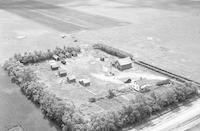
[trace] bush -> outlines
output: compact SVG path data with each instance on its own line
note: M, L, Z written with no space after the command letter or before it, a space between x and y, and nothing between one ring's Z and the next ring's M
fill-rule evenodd
M116 56L120 58L124 58L128 57L133 58L133 55L128 53L121 50L119 50L115 48L102 44L94 44L93 47L94 49L98 49L103 51L111 55Z
M133 125L144 120L149 118L152 114L163 110L167 107L169 107L174 104L184 101L189 98L198 95L198 88L189 83L183 84L179 84L169 83L165 81L159 84L160 87L149 93L141 94L136 96L136 99L132 100L129 104L116 111L111 111L106 113L96 114L88 120L83 119L84 117L81 112L77 109L71 101L68 101L68 103L45 91L46 85L40 82L33 70L29 67L28 67L18 61L22 61L25 63L33 63L52 58L51 57L54 53L75 51L79 52L79 48L72 47L68 48L64 47L63 49L57 47L53 52L49 50L45 53L40 51L36 51L33 53L25 53L24 56L17 54L12 58L5 62L3 67L8 73L12 81L20 86L23 93L34 102L40 105L41 110L51 119L56 121L62 127L63 131L103 131L101 130L114 131L119 130L130 125ZM124 53L103 45L99 44L95 47L109 52L112 54L122 57L126 55ZM107 97L110 99L116 96L113 90L109 90ZM90 98L89 101L91 102L95 102L97 98Z
M110 90L109 88L107 97L110 99L111 99L116 96L114 92L112 91L114 90Z

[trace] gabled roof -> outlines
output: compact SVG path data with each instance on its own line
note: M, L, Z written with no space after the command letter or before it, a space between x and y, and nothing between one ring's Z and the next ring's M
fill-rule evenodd
M121 66L125 65L130 64L132 63L131 59L128 57L124 58L122 58L117 60L118 62Z

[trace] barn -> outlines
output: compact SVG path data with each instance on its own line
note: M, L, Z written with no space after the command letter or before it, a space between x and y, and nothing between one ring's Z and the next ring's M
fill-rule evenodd
M115 67L122 71L128 69L132 68L132 62L130 58L128 57L124 58L122 58L117 60L114 65L117 66Z

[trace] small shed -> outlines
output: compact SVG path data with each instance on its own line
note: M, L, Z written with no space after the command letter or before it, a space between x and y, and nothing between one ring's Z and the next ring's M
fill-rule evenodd
M66 58L71 58L72 56L72 54L68 52L65 53Z
M74 51L72 51L71 54L73 57L77 57L78 55L78 53Z
M52 57L54 60L59 61L59 57L57 55L53 55Z
M54 70L58 70L59 66L60 65L55 64L51 64L51 69Z
M58 73L60 77L64 77L68 74L67 73L65 70L61 69L61 71L60 69Z
M83 86L90 86L90 80L88 79L82 79L78 81L80 82L79 83Z
M76 80L75 76L72 75L67 77L67 81L70 83L75 83L76 81Z
M122 71L128 69L132 68L132 62L130 58L128 57L120 59L118 59L115 63L116 68L117 68Z

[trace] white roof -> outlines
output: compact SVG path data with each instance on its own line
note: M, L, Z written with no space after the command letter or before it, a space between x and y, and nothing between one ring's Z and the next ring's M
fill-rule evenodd
M132 62L130 58L128 57L120 59L117 60L120 65L125 65L133 63Z
M84 83L90 83L90 80L88 79L82 79L78 81L82 81Z
M49 64L53 67L59 67L59 65L55 63L54 63Z

